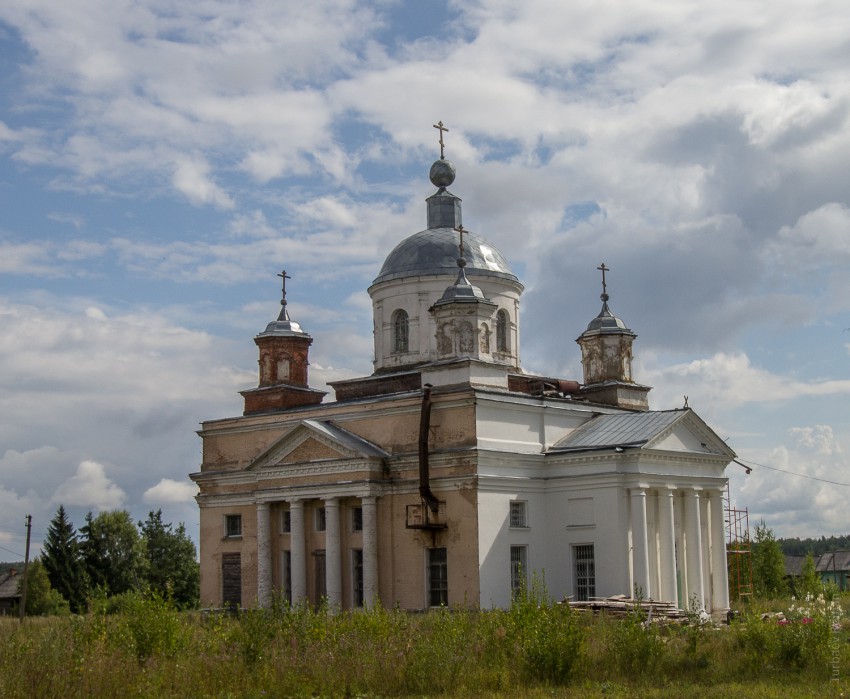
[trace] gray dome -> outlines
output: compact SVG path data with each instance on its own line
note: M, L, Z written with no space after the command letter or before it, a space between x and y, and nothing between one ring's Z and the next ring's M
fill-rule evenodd
M607 303L607 294L603 294L603 306L598 316L589 323L585 332L618 333L628 334L632 331L627 327L623 321L612 314Z
M450 228L431 228L415 234L400 242L386 259L379 274L372 284L391 280L424 275L455 275L457 271L458 243L458 233ZM486 277L497 277L519 283L501 252L483 238L473 233L464 231L464 255L467 273L473 276Z

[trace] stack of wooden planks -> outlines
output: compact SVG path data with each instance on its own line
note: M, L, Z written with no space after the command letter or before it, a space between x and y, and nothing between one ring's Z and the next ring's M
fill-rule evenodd
M647 621L662 620L685 620L688 616L672 602L662 602L649 599L642 599L632 598L625 595L618 595L605 598L592 598L588 600L578 601L570 599L565 600L571 608L581 611L587 611L595 613L604 612L609 615L625 617L629 614L639 610L645 615Z

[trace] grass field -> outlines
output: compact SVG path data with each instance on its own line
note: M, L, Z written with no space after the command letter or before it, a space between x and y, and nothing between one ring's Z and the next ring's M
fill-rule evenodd
M98 605L86 616L0 620L0 697L34 697L533 697L826 697L850 695L850 626L845 599L836 604L814 601L801 605L788 600L751 604L731 626L647 624L637 611L625 619L585 616L539 597L525 597L508 610L470 611L437 610L422 615L382 609L334 614L305 608L244 611L240 615L180 613L160 599L131 595ZM761 619L762 612L784 611L787 620Z

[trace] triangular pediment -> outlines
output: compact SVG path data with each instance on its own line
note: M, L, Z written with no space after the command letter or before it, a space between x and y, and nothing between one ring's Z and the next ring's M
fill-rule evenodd
M379 459L389 456L385 451L364 439L330 422L309 420L304 420L288 432L249 465L248 470L255 470L285 465L315 462L321 461Z
M681 417L648 440L642 448L663 451L667 451L721 455L733 459L736 455L721 438L694 412L689 409L682 412Z
M613 449L618 450L633 449L719 455L731 459L735 457L734 453L710 427L690 409L683 410L638 412L597 415L551 448L550 453L580 452Z

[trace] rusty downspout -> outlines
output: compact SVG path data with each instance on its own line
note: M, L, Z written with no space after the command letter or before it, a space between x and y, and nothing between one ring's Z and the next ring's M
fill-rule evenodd
M428 460L431 404L431 384L425 383L424 388L421 410L419 440L419 473L420 481L419 490L422 500L434 514L438 512L439 502L430 489L429 461Z

